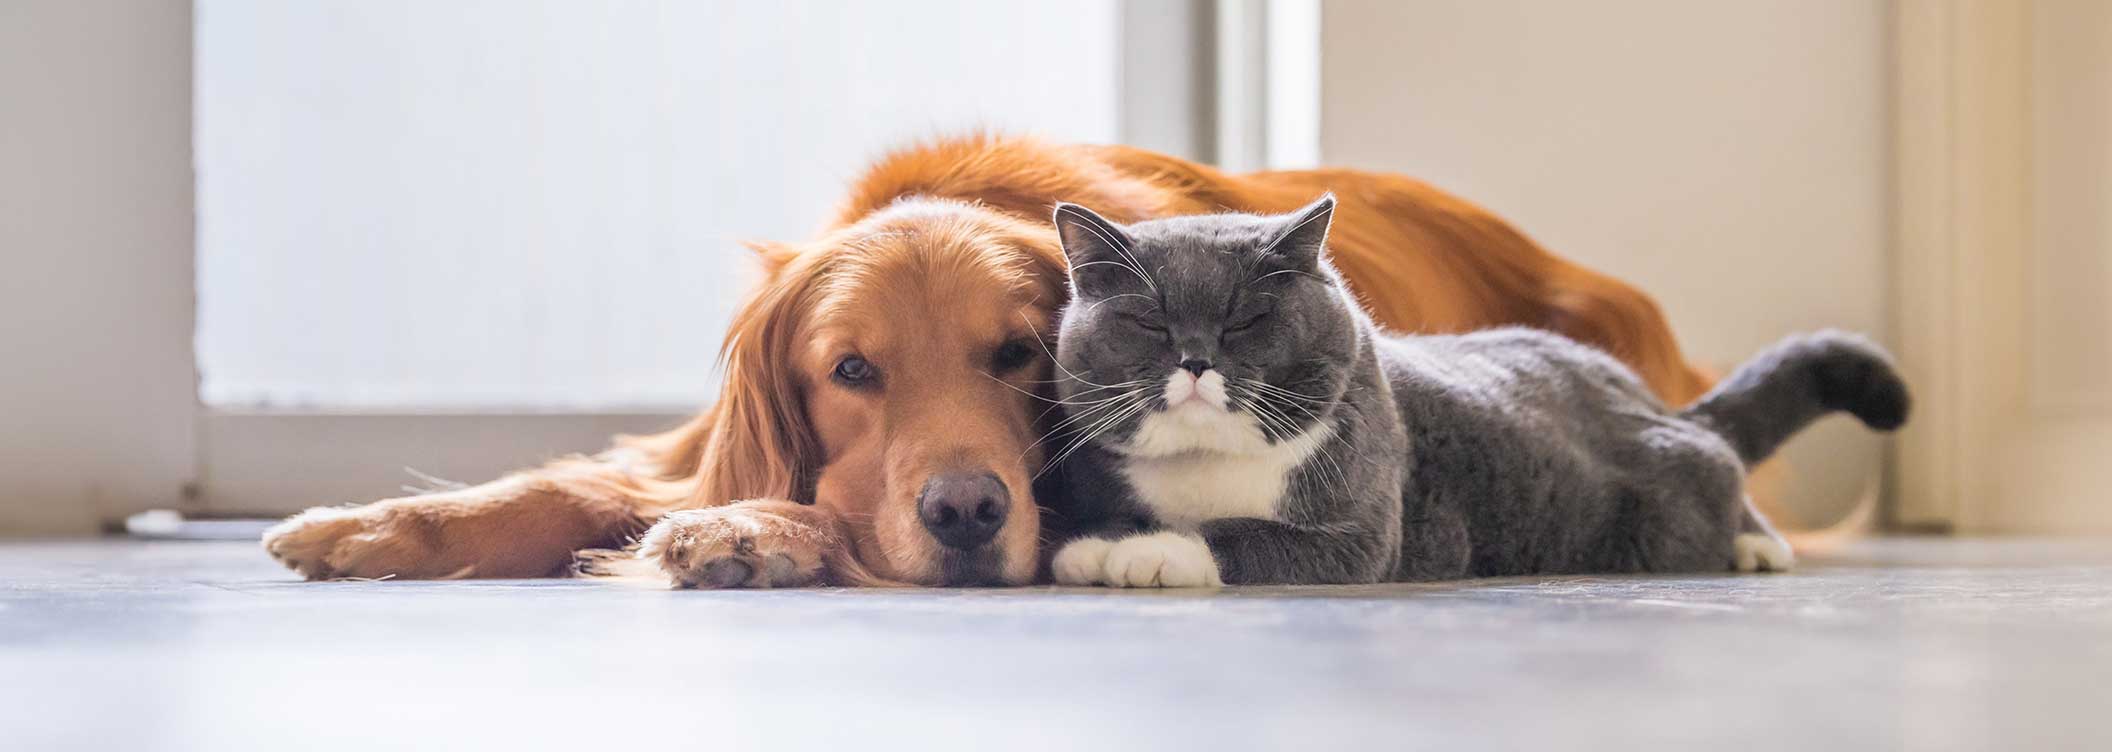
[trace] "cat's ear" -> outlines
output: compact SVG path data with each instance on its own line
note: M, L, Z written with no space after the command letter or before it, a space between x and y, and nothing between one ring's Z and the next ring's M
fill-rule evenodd
M1325 247L1336 205L1336 198L1329 192L1313 202L1281 219L1282 232L1265 250L1265 254L1285 267L1306 271L1317 269Z
M1083 206L1067 203L1059 203L1054 210L1053 220L1074 282L1083 282L1087 274L1081 274L1095 262L1107 262L1126 267L1131 265L1127 257L1132 241L1124 229Z

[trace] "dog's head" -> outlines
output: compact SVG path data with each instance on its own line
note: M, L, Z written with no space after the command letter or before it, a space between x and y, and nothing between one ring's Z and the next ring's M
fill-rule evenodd
M967 204L929 200L902 202L804 246L760 246L768 279L737 314L723 353L727 382L700 455L700 501L711 503L761 496L780 496L832 509L845 522L860 562L881 578L924 584L1021 584L1033 579L1038 562L1039 514L1031 488L1043 458L1036 444L1048 404L1050 327L1066 293L1061 253L1047 231Z

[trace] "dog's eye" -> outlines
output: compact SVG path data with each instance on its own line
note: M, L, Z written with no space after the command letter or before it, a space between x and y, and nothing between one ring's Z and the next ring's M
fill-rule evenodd
M861 386L871 383L877 376L877 370L865 359L855 356L847 356L838 362L833 371L833 377L839 382L849 386Z
M1024 366L1032 359L1034 352L1031 346L1022 341L1015 340L1003 344L992 355L992 369L999 374L1011 372Z

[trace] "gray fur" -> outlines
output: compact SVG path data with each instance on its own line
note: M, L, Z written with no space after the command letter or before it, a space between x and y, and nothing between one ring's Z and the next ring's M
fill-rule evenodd
M1055 219L1073 268L1073 296L1059 332L1058 387L1072 433L1056 464L1065 491L1058 512L1078 535L1109 537L1168 526L1135 484L1148 465L1133 450L1144 418L1167 409L1160 385L1185 359L1209 360L1226 379L1232 412L1254 416L1271 447L1324 427L1327 440L1287 474L1284 493L1267 517L1216 517L1181 531L1201 535L1226 583L1343 583L1542 573L1712 571L1731 567L1735 534L1769 530L1743 496L1744 469L1815 418L1842 409L1885 431L1904 422L1907 393L1881 350L1861 338L1832 332L1793 338L1758 356L1685 413L1668 410L1626 367L1604 353L1554 334L1526 329L1503 329L1456 336L1398 336L1382 333L1357 304L1323 252L1334 201L1325 197L1296 213L1269 217L1235 214L1174 218L1121 227L1077 206L1059 206Z

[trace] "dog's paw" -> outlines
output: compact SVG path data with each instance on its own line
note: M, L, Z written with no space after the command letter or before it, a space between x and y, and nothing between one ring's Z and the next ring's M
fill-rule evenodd
M1105 553L1101 583L1113 587L1214 587L1222 585L1217 564L1206 543L1196 536L1170 532L1160 532L1127 538L1112 544Z
M1105 564L1108 552L1115 544L1111 541L1100 538L1081 538L1066 543L1055 556L1051 565L1053 578L1060 585L1100 585L1105 579Z
M641 537L637 557L656 563L677 588L794 587L819 583L824 573L823 558L828 547L836 544L826 532L778 514L732 505L724 507L676 511L664 516Z
M271 556L307 579L415 577L438 578L471 576L472 571L424 572L419 568L431 563L415 523L383 508L371 507L317 507L301 512L270 528L262 536L262 545Z
M1735 561L1734 566L1737 572L1786 572L1793 568L1795 557L1789 544L1779 537L1765 533L1739 533L1734 540Z

